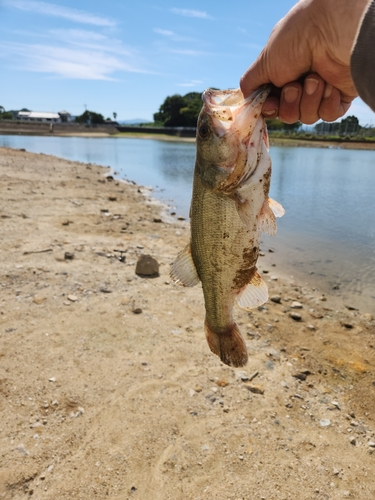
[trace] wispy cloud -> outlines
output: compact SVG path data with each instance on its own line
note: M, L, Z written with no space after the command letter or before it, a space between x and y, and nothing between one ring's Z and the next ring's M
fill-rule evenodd
M169 30L162 29L156 28L153 29L154 32L163 36L169 37L174 36L174 32Z
M203 19L211 19L213 18L204 11L193 10L187 9L172 8L171 11L172 12L176 14L181 15L187 17L191 17Z
M171 53L182 55L195 56L202 56L209 55L209 53L207 52L197 50L189 49L169 49L171 50L167 50Z
M19 9L19 10L35 12L40 14L63 18L80 23L106 27L112 27L117 25L116 21L105 17L101 17L82 10L62 6L41 1L15 0L3 0L3 5Z
M203 81L199 80L192 80L189 82L181 83L177 84L177 86L182 87L197 87L202 85L203 83Z
M119 72L150 73L142 67L142 59L139 53L130 48L124 47L120 41L92 31L80 30L51 30L43 39L43 43L28 43L0 42L0 57L8 59L11 65L17 69L48 74L55 77L71 79L100 80L115 80Z

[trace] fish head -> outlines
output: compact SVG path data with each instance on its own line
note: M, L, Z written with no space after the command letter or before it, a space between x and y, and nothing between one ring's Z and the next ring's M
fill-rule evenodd
M242 181L248 178L256 168L257 156L254 152L260 150L260 141L265 140L266 128L264 120L261 114L261 109L270 91L269 87L263 87L245 99L240 89L219 91L208 88L202 95L203 106L198 119L197 130L197 156L196 167L203 183L211 189L229 194L240 186Z

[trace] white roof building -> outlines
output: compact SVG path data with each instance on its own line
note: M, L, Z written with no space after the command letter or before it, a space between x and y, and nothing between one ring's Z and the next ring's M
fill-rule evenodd
M22 120L30 121L49 122L60 122L61 118L59 114L58 113L48 112L23 111L19 111L21 112L18 112L18 118Z

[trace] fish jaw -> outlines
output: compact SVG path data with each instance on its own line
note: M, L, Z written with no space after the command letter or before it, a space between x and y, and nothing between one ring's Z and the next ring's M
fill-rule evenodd
M197 134L197 161L200 174L207 186L214 190L229 194L246 182L255 170L259 161L261 146L267 136L266 127L261 111L262 106L269 93L269 88L264 87L245 99L239 89L235 90L219 91L208 89L203 93L203 107L198 121Z

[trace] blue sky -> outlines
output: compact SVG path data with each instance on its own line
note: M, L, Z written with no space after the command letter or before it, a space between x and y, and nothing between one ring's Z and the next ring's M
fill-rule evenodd
M55 111L66 110L75 115L80 114L87 108L111 117L115 111L119 120L138 118L150 120L167 95L199 91L211 86L224 89L238 87L240 76L259 53L266 42L274 24L294 5L295 0L239 0L230 2L221 0L190 1L96 0L56 0L50 1L0 0L0 63L1 81L0 104L6 109L19 109L23 107L36 111ZM374 113L357 98L348 113L357 115L362 124L375 123Z

